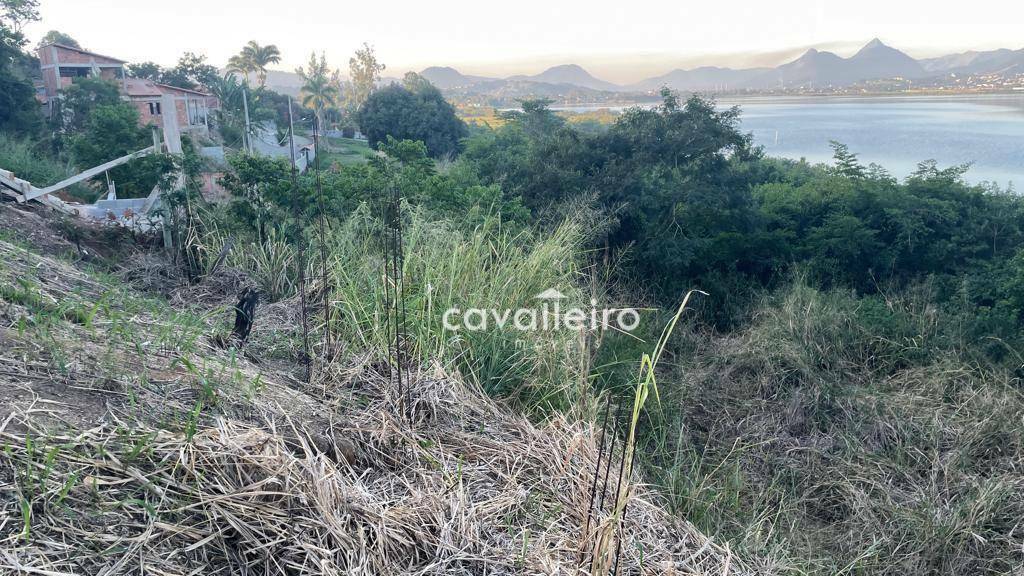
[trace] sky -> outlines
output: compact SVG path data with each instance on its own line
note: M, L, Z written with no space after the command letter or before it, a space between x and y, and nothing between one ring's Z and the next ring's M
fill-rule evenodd
M833 50L846 56L874 37L919 58L970 49L1023 48L1024 2L1005 0L973 0L966 9L963 0L860 0L853 2L799 0L703 2L680 0L638 0L610 3L573 0L522 0L495 4L479 0L432 1L240 0L180 0L140 2L128 0L40 0L41 21L25 29L33 43L51 28L70 34L87 49L131 61L151 61L171 66L185 50L204 54L218 67L250 40L279 46L284 60L274 68L290 71L307 61L312 51L324 51L331 66L347 70L349 56L364 42L370 43L387 68L384 75L400 77L404 72L432 65L450 65L465 73L492 75L534 74L554 64L577 63L605 80L624 83L638 81L679 67L776 65L793 58L808 47Z

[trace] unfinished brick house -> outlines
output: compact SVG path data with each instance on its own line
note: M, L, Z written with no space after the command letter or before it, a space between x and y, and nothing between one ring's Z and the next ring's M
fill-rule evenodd
M124 68L125 62L118 59L58 44L49 44L39 48L38 53L47 102L56 97L59 91L71 86L75 78L94 76L117 81L124 87L125 73Z
M52 102L59 97L60 91L72 85L75 78L92 76L108 79L117 83L124 99L133 103L140 113L140 122L144 125L164 126L164 116L170 112L165 109L173 104L178 130L182 133L196 133L205 136L209 134L209 111L218 107L217 99L209 94L162 84L149 80L129 78L124 69L125 61L115 58L60 44L53 43L39 47L38 53L44 88L41 99L48 111L52 111Z
M174 102L179 128L182 132L198 131L208 135L209 127L208 115L215 98L202 92L166 85L143 79L128 78L124 81L126 94L140 114L140 121L145 125L162 126L165 112L163 108L167 103L165 97L170 96L170 101Z

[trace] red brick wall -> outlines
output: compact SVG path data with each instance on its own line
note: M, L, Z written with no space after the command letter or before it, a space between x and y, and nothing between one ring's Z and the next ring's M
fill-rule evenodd
M59 62L66 64L87 64L92 61L91 57L88 55L73 51L65 50L58 47L57 49Z
M40 62L42 66L53 64L52 53L51 47L46 47L38 51L38 55Z
M133 104L139 112L140 120L140 125L155 125L159 126L162 125L162 116L158 115L151 115L149 111L149 103L144 101L132 100Z
M54 96L60 88L60 85L56 69L43 70L43 76L44 84L46 88L46 92L48 96Z
M61 63L86 64L93 62L101 65L105 64L120 65L121 63L109 58L95 55L85 54L75 51L57 47L58 58ZM51 49L47 48L43 51L48 51Z
M54 96L61 90L67 88L73 83L73 78L60 77L59 64L90 64L93 60L97 64L112 64L120 66L120 64L108 58L96 57L69 50L48 46L38 51L40 66L55 66L42 70L42 75L48 96ZM117 68L100 68L100 76L106 79L119 81ZM52 58L55 50L57 54L57 59Z

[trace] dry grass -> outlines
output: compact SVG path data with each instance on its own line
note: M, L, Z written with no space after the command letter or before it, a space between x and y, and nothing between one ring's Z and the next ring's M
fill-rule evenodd
M255 573L453 574L558 573L576 570L591 460L596 456L591 428L558 420L540 428L509 414L489 400L448 380L421 377L415 380L417 423L411 428L392 417L392 392L387 379L366 371L355 380L345 403L366 404L361 410L347 409L329 437L339 439L323 447L299 434L289 443L289 419L268 419L261 427L221 418L189 439L184 433L112 422L76 434L56 435L30 428L25 434L0 433L7 447L2 474L16 484L0 534L5 553L0 566L58 573ZM743 564L688 526L668 517L642 488L634 490L623 526L626 541L620 574L744 574ZM16 503L25 501L31 512L28 525L20 521ZM30 414L17 414L14 419L30 425Z

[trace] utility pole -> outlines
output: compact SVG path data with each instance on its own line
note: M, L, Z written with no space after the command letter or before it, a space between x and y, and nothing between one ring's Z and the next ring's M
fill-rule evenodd
M251 139L251 132L249 112L247 100L247 84L243 84L242 90L243 98L243 103L245 126L244 142L247 151L251 154L253 151Z
M290 156L293 170L297 170L297 163L294 144L294 129L292 105L292 99L289 95L288 100L288 108L289 130L289 140Z

